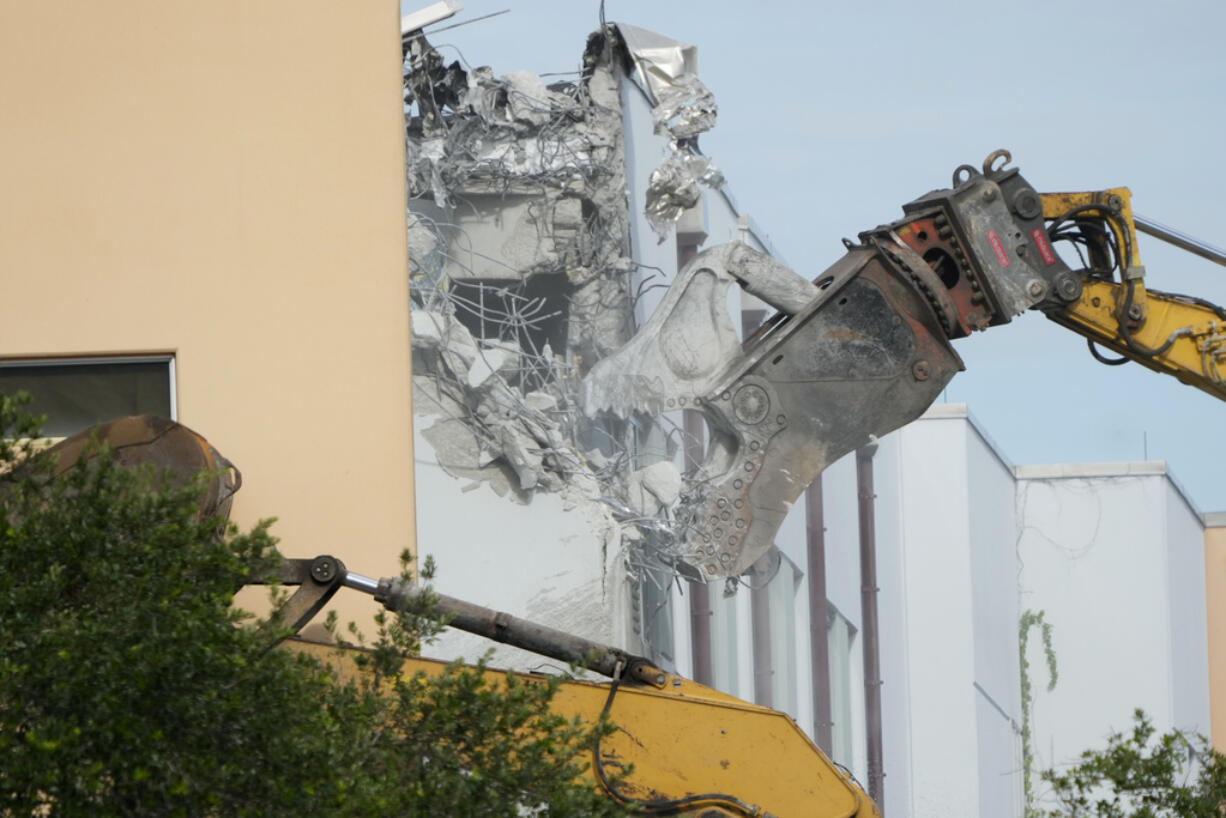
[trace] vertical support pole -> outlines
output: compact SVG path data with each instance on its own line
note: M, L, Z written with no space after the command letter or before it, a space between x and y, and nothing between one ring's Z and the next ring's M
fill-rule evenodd
M867 758L869 794L884 813L884 780L882 734L881 689L877 597L875 519L873 456L877 448L877 442L873 441L858 450L856 455L859 516L862 620L867 744Z
M752 648L754 675L754 702L767 708L772 706L772 683L773 673L771 665L769 590L763 578L755 576L751 573L756 582L750 593L752 632Z
M710 687L713 683L713 676L711 638L711 623L713 614L710 601L710 588L706 582L688 580L692 657L692 679ZM700 466L704 458L706 427L700 411L683 410L683 423L684 439L683 446L686 474L691 473Z
M828 630L828 608L826 582L824 528L824 510L822 494L822 479L820 474L806 490L805 500L806 505L807 561L810 632L810 649L815 741L821 750L828 755L832 752L832 724Z

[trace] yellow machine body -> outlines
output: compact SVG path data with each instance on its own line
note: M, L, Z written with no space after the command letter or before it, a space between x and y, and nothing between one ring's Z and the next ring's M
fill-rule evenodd
M648 805L687 798L687 805L669 813L717 818L723 816L870 818L881 816L870 799L846 771L834 765L786 714L737 699L674 674L666 674L663 687L624 681L614 691L607 716L618 729L600 742L599 755L589 772L595 784L607 790L596 775L594 764L602 764L610 778L632 769L609 796L623 802ZM612 684L571 680L563 681L550 706L565 717L578 716L589 724L597 723L609 699ZM285 645L333 664L345 676L361 672L333 646L293 639ZM405 663L404 674L440 674L448 665L435 660L416 658ZM496 684L506 675L502 671L488 670L490 681ZM516 674L527 682L540 679L530 674Z

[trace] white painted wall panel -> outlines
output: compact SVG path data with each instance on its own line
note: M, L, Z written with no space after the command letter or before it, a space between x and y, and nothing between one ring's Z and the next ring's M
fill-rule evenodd
M1034 687L1034 745L1039 769L1070 761L1085 749L1103 745L1107 731L1128 727L1134 707L1144 708L1161 728L1171 723L1170 614L1164 516L1166 481L1160 474L1134 477L1101 477L1018 480L1022 608L1043 612L1051 624L1060 680L1052 692L1046 692L1046 672L1035 631L1029 656Z
M908 581L906 611L910 666L913 815L976 815L979 807L978 780L967 772L978 769L976 704L972 694L975 667L967 473L965 421L960 419L925 420L900 431L900 456L903 462L901 501L905 559Z
M1169 593L1171 629L1172 725L1177 728L1208 735L1210 731L1208 657L1208 638L1206 612L1204 544L1204 531L1200 518L1189 506L1175 486L1168 482L1165 487L1166 541L1169 566Z

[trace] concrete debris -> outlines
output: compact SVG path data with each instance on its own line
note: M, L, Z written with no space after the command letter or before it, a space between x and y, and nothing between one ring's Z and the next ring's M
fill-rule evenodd
M660 461L632 473L628 479L627 504L632 510L641 515L655 517L663 511L672 507L680 497L682 489L682 478L675 465L667 461Z
M604 410L625 418L635 411L657 414L666 410L693 406L715 388L719 377L731 362L740 358L740 345L727 310L727 290L734 280L722 258L715 258L713 250L697 255L675 279L657 309L631 341L617 353L599 362L581 382L580 405L589 418ZM725 254L729 245L723 245L717 251Z
M516 358L505 349L490 348L479 345L464 326L447 315L424 310L414 310L412 314L413 348L425 371L439 376L439 403L444 395L464 414L463 419L478 441L477 469L499 461L510 467L516 477L515 488L523 492L542 487L558 491L567 479L583 477L588 471L581 456L568 441L568 436L553 417L533 405L556 405L556 396L527 398L511 387L504 376L510 370L508 363Z
M606 417L589 423L576 400L582 382L588 418L604 408L625 416L639 407L658 412L676 404L679 379L686 381L684 396L704 394L710 374L740 350L722 302L733 277L707 270L690 273L692 293L660 331L664 340L640 351L655 367L626 363L600 363L629 342L634 324L633 276L620 81L631 62L650 99L655 132L669 138L670 150L651 178L644 206L652 227L663 237L700 197L699 185L717 188L724 182L717 168L697 149L696 138L716 122L715 99L697 77L695 49L624 24L596 32L588 39L580 81L551 83L526 70L497 75L488 67L466 69L458 62L447 63L421 34L410 39L404 66L406 97L412 117L407 131L407 173L414 371L414 410L420 432L443 470L451 476L525 504L544 491L589 518L609 547L652 550L669 540L684 481L673 464L664 460L633 472L626 442L633 434L628 423ZM634 384L617 373L636 372Z
M562 274L574 289L565 294L569 307L566 343L568 357L585 368L629 339L632 322L628 204L626 200L620 99L608 34L599 31L589 39L580 82L547 84L532 72L516 71L498 77L487 67L465 71L456 61L448 66L423 37L414 37L405 63L407 96L416 110L408 131L407 158L410 210L428 215L444 253L441 275L425 282L414 277L415 297L427 304L431 285L440 294L451 280L524 280L539 274Z
M797 314L820 293L815 285L769 256L740 243L726 243L697 254L676 277L653 314L626 346L598 363L581 381L580 404L589 418L604 410L625 418L636 412L657 413L675 408L696 408L745 360L727 309L727 291L733 282L785 314Z

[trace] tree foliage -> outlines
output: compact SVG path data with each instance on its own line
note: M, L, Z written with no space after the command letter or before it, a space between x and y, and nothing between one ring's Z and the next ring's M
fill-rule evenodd
M1218 818L1226 814L1226 757L1216 752L1200 737L1189 737L1176 730L1157 737L1151 721L1139 708L1135 713L1131 732L1110 734L1106 749L1084 751L1079 763L1063 771L1048 770L1041 775L1059 806L1044 813L1052 818L1075 816L1086 818Z
M348 682L331 665L289 650L266 650L272 623L257 621L232 607L234 592L254 575L268 572L279 560L266 522L243 534L218 519L197 519L198 486L175 487L166 476L124 471L103 451L56 478L47 459L26 441L37 433L18 401L0 395L0 815L510 815L602 815L619 811L579 776L587 764L593 731L548 710L556 685L454 664L433 675L403 673L403 663L439 626L424 617L380 619L364 672Z

